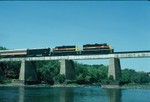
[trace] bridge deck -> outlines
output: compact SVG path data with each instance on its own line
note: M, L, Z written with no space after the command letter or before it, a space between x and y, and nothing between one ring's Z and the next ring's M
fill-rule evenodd
M11 61L22 61L20 60L32 61L47 60L59 60L63 59L70 60L79 60L94 59L107 59L115 57L116 58L146 58L150 57L150 51L131 51L133 52L129 51L131 52L116 52L112 54L105 54L89 55L76 55L60 56L44 56L34 57L30 57L14 58L2 58L1 57L0 62Z

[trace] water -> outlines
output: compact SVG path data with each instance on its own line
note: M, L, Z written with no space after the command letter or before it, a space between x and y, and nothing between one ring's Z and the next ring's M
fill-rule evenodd
M99 87L94 87L76 88L57 88L39 87L0 87L0 102L150 102L150 90L138 89L125 89L121 90L117 89L102 89Z

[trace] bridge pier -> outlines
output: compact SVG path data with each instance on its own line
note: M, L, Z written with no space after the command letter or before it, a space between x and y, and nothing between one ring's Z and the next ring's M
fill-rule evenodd
M74 62L71 60L61 60L60 73L61 75L65 75L65 78L69 80L74 80L75 78L75 73Z
M19 76L19 80L22 81L23 84L30 83L37 83L38 81L38 79L35 67L34 68L34 63L29 61L22 60L21 63L20 73Z
M121 69L120 62L119 58L111 58L109 62L108 76L108 77L113 76L114 81L115 80L119 80L121 76Z

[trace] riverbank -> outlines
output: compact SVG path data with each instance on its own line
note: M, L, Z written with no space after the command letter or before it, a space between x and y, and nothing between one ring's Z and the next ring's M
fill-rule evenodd
M26 85L15 83L7 83L5 84L0 84L0 87L17 87L21 86L26 87L97 87L111 89L113 88L118 89L150 89L150 83L148 84L128 84L116 87L117 86L109 86L111 85L103 87L99 84L93 84L95 85L90 84L86 85L72 84L58 84L54 85L44 84L30 85Z
M150 83L148 84L127 84L120 87L123 89L150 89Z
M95 86L99 87L99 85L86 85L72 84L57 84L55 85L43 84L29 85L20 84L16 83L8 83L4 84L0 84L0 87L17 87L21 86L26 87L90 87Z
M101 88L105 88L109 89L113 88L120 89L150 89L150 83L146 83L148 84L132 84L118 85L101 85Z

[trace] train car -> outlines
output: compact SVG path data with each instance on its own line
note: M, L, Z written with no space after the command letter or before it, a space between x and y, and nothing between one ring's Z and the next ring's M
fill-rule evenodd
M34 48L30 49L27 49L27 56L48 56L50 53L50 48Z
M72 46L57 46L53 49L52 54L53 55L72 55L77 54L78 50L78 47L74 45L70 45Z
M5 57L3 58L12 57L17 57L26 56L27 52L26 53L26 49L18 49L16 50L0 50L0 56Z
M110 45L106 45L108 44L106 43L102 44L87 44L83 45L83 50L79 50L78 52L78 47L74 45L68 46L57 46L54 48L53 48L52 52L50 48L37 48L27 49L11 50L0 50L0 56L5 57L24 57L28 56L26 57L35 56L41 56L56 55L73 55L88 54L106 54L113 53L113 49Z
M105 43L103 44L89 44L83 45L83 51L81 51L81 54L108 54L113 52L113 51L112 47L108 45Z

